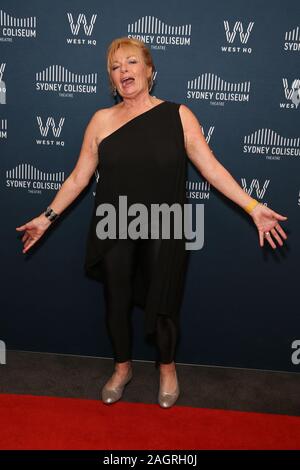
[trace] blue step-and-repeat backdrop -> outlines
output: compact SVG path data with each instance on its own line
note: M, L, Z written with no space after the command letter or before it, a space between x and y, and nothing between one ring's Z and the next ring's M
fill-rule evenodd
M124 36L141 38L150 48L156 68L155 84L151 93L156 97L186 104L198 117L207 141L216 156L250 195L289 218L281 224L289 236L283 247L274 251L267 245L260 249L257 229L249 215L205 181L190 161L186 186L188 200L194 204L204 204L205 230L203 248L191 253L181 314L181 331L176 358L176 362L300 372L300 311L299 306L300 216L300 95L300 1L192 0L143 1L53 0L36 1L1 0L0 38L1 246L1 291L0 340L8 350L38 351L102 357L113 357L105 322L105 307L102 284L87 277L83 268L86 238L93 205L97 174L92 178L89 186L63 214L57 224L26 255L22 254L21 235L14 229L40 214L50 203L77 161L85 128L95 110L113 105L106 68L106 50L113 39ZM135 307L132 313L134 336L133 359L155 360L155 347L144 340L143 311Z

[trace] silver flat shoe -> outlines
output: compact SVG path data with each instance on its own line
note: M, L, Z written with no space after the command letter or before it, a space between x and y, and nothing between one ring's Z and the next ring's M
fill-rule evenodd
M160 406L164 408L168 408L174 405L178 398L179 397L180 391L179 385L177 377L177 372L176 374L176 378L177 384L175 392L171 393L163 391L161 385L162 384L160 384L158 396L158 402Z
M102 389L102 401L106 404L111 404L117 401L122 397L124 389L126 385L131 379L133 374L132 372L132 368L130 368L126 376L122 381L119 386L114 388L109 388L106 383Z

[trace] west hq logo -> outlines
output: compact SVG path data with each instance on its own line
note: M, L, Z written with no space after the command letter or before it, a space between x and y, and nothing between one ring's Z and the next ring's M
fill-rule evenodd
M61 117L57 125L53 116L50 117L49 116L44 124L41 116L37 116L37 121L39 128L40 133L43 138L41 139L36 139L36 144L39 145L48 145L46 146L52 145L64 147L65 143L64 141L59 139L65 119L64 117ZM51 138L50 129L54 138L55 139Z
M246 193L250 195L251 197L253 193L256 199L261 200L264 198L265 194L270 182L270 180L268 179L264 181L263 185L262 186L258 179L252 179L250 185L247 184L246 178L241 178L241 183L242 187Z
M0 340L0 365L2 365L6 364L6 345L4 341Z
M171 45L178 46L191 46L191 24L186 24L178 26L168 25L156 17L152 16L144 16L131 23L128 24L128 37L136 38L141 40L153 49L158 49L165 50L167 46Z
M288 102L280 103L280 108L293 109L297 109L299 105L300 101L300 79L295 79L289 84L288 80L285 78L283 78L283 84L284 94L287 101Z
M66 39L67 44L80 45L97 46L97 40L90 38L93 32L94 26L97 16L97 14L93 14L89 20L87 20L86 14L80 13L76 20L71 13L67 13L67 17L71 31L73 37Z
M224 19L224 26L227 43L227 46L221 46L221 51L227 53L245 53L252 54L252 48L247 46L250 34L255 23L250 21L246 29L241 21L236 21L234 25L230 26L228 21Z

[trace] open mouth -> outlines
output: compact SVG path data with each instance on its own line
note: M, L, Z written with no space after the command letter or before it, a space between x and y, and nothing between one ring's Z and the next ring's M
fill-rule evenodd
M125 78L121 80L122 86L126 86L125 87L133 83L134 82L134 78L132 77L129 77Z

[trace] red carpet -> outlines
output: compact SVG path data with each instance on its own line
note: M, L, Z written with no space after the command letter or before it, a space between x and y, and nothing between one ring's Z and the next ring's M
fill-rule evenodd
M291 416L184 407L176 405L169 409L162 409L158 405L121 402L111 405L105 405L101 401L67 398L46 397L23 395L1 394L0 399L0 417L1 421L0 450L92 450L143 449L147 450L198 449L300 449L300 418Z

